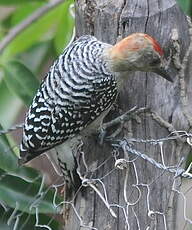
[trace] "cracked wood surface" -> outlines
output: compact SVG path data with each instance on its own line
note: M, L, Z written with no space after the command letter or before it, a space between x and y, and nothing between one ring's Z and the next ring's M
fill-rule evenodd
M108 1L98 0L76 0L76 27L77 37L86 34L92 34L102 41L115 44L117 40L130 34L136 32L142 32L147 33L157 39L165 51L165 55L168 55L171 44L170 40L173 27L178 30L182 53L182 56L189 44L188 25L185 17L176 4L175 0L112 0ZM118 99L118 103L122 111L126 111L135 106L142 107L148 107L159 114L165 120L173 124L173 127L180 130L187 127L186 121L181 111L178 79L174 70L172 78L177 78L173 84L170 83L152 73L139 73L131 74L123 88ZM113 218L105 207L100 199L90 188L86 188L83 195L79 194L76 200L76 207L87 225L96 227L100 230L108 229L115 230L119 230L126 229L123 213L120 209L114 208L114 210L118 215L117 219ZM173 197L171 193L172 175L166 174L153 183L151 190L151 198L152 209L160 210L168 215L167 222L168 229L172 230L176 228L176 211L177 197ZM150 117L143 116L139 125L136 121L132 122L132 134L134 138L155 139L166 137L169 133L166 127L162 127ZM123 180L125 176L124 172L116 170L112 175L105 178L103 182L106 186L109 202L123 204ZM88 164L100 164L111 154L111 150L107 144L101 147L96 142L94 138L89 138L85 150ZM182 147L176 143L164 144L165 158L165 162L169 165L175 165L179 160L182 154L188 155L189 149L186 145ZM146 229L149 225L151 229L155 229L155 225L150 220L145 212L146 208L146 191L142 191L143 198L135 210L139 218L141 229ZM142 160L138 160L137 170L140 180L145 181L149 183L153 175L159 175L159 171ZM66 230L86 229L80 228L79 221L71 209L69 221L65 227ZM114 160L110 160L93 176L100 178L114 168ZM157 160L160 159L158 147L157 149L142 145L139 150L146 153L151 157ZM138 227L133 213L130 213L130 230L137 230ZM161 230L165 230L162 218L158 218L158 225L156 229ZM136 191L129 186L127 193L132 195L131 199L134 200ZM135 179L133 175L132 169L130 169L129 176L129 184L131 185ZM190 84L189 74L186 74L186 79ZM191 92L189 84L187 90ZM124 135L127 135L125 128ZM172 207L170 210L168 206Z

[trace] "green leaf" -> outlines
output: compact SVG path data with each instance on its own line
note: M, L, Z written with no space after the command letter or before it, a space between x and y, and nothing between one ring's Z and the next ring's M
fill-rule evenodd
M39 82L30 70L23 64L17 61L11 61L2 67L4 67L4 72L5 74L4 79L7 85L17 96L21 98L26 105L29 105L39 86Z
M0 123L4 126L2 127L7 128L11 126L15 121L16 117L18 117L18 113L19 113L22 106L23 105L20 99L15 96L15 94L10 91L7 86L4 80L0 81Z
M17 5L18 4L19 5L24 4L30 2L47 2L47 0L0 0L0 5Z
M186 14L191 15L192 15L192 1L190 0L177 0L178 3Z
M39 173L34 169L28 167L22 166L22 167L18 165L18 158L15 154L12 147L10 145L8 139L6 135L0 135L0 169L1 169L7 173L14 175L16 175L21 178L29 182L34 181L35 178L39 177ZM2 126L0 124L0 130L3 130Z
M54 36L55 32L55 30L59 21L60 17L58 17L61 13L62 9L62 5L67 3L63 3L52 10L35 22L30 25L11 42L6 48L3 53L1 58L5 61L11 57L17 54L26 50L38 41L42 41L49 40Z
M69 9L70 6L73 1L67 1L65 5L63 5L62 9L61 18L60 16L60 21L58 24L57 31L54 40L54 44L57 54L60 54L67 45L69 42L72 36L74 25L74 20L70 14Z
M14 12L11 16L10 20L11 22L11 26L13 26L19 23L32 13L40 7L44 5L44 4L42 1L38 2L33 2L29 1L25 4L23 4L16 8Z
M28 48L27 52L23 53L20 55L19 54L19 59L21 59L24 64L32 71L36 73L39 73L39 70L47 57L47 54L50 47L51 43L50 41L46 41L44 42L39 42L34 45L29 49Z
M54 192L54 191L49 189L48 191L43 185L43 187L39 193L39 191L41 187L41 183L29 183L16 176L4 174L2 170L0 172L1 176L0 185L0 200L5 204L9 206L10 207L15 208L17 202L18 206L18 210L28 213L33 214L37 213L36 212L36 206L38 209L38 213L53 213L55 214L60 212L59 208L55 208L53 204ZM61 198L57 197L57 202L61 202L62 200Z
M18 160L12 149L9 144L9 142L6 136L5 135L1 135L0 138L0 168L6 171L11 172L15 172L17 170L18 166L17 162ZM2 126L0 124L0 130L3 130Z
M42 228L35 227L36 221L36 216L34 215L30 215L26 213L17 212L13 218L11 220L11 217L13 213L14 210L9 208L8 210L4 210L3 207L0 206L0 229L3 230L11 230L15 229L19 230L20 229L24 230L37 229L35 230L39 229L40 230ZM59 230L59 223L50 217L47 216L43 214L38 214L39 224L43 225L48 226L53 230ZM19 219L20 220L16 223L16 215ZM15 228L13 227L17 224L17 227L18 228ZM9 222L9 226L8 224Z

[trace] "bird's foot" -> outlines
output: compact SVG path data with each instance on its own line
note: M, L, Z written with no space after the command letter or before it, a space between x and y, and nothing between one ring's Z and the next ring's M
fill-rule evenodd
M137 108L136 106L134 107L118 117L108 122L103 124L101 130L100 129L99 140L99 144L102 145L105 139L109 139L107 140L113 139L118 135L119 135L123 128L124 123L132 119L136 119L137 120L138 115L142 113L150 111L148 110L150 109L145 107L139 108ZM107 128L108 129L116 125L118 125L118 127L110 136L106 136L107 132Z

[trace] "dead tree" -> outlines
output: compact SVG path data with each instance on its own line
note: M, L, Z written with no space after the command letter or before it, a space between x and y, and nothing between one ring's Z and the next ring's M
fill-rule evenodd
M174 80L173 84L154 76L154 73L144 73L138 72L130 75L119 96L116 107L107 118L107 122L135 106L139 108L148 108L141 114L134 116L124 125L121 134L116 138L120 140L127 138L130 142L122 142L123 148L112 147L112 143L104 141L103 145L99 146L96 137L90 137L83 146L83 150L89 171L84 178L92 178L91 182L84 180L83 192L78 192L75 201L71 207L68 218L64 229L70 230L83 229L97 229L101 230L108 229L116 230L129 229L133 230L142 229L176 229L176 224L178 193L182 171L176 168L185 168L185 160L180 160L189 154L191 147L187 142L191 138L185 133L177 133L176 130L180 130L190 132L192 124L192 118L190 114L190 100L192 92L192 81L190 76L192 65L188 60L191 55L190 32L190 26L186 17L179 8L175 0L122 0L116 1L76 0L76 31L77 37L87 34L95 35L101 41L113 44L118 40L134 32L144 32L157 39L165 51L165 56L171 60L170 67ZM137 156L131 150L146 154ZM114 166L121 162L120 169ZM125 162L117 161L124 158ZM176 166L171 169L167 166ZM151 158L156 162L150 162ZM162 168L158 168L159 162ZM111 133L115 132L113 127ZM147 75L152 76L147 79Z

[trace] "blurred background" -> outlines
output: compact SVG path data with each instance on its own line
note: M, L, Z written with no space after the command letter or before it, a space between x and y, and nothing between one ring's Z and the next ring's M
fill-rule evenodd
M73 0L54 0L50 1L46 0L0 0L0 130L5 130L11 127L15 124L19 124L23 122L26 111L41 81L53 62L63 50L72 38L74 26L74 13ZM55 201L61 202L62 198L60 192L54 193L54 189L51 189L52 183L57 184L61 182L58 177L51 168L51 165L45 157L41 157L41 160L37 159L29 164L39 171L26 167L17 167L17 158L21 133L21 129L15 129L17 130L5 135L0 135L0 229L6 230L19 229L34 229L39 229L38 225L45 225L47 229L61 229L59 223L63 222L59 215L60 209L55 207ZM192 16L192 0L177 0L179 5L187 15ZM34 22L27 19L31 15L35 18Z

